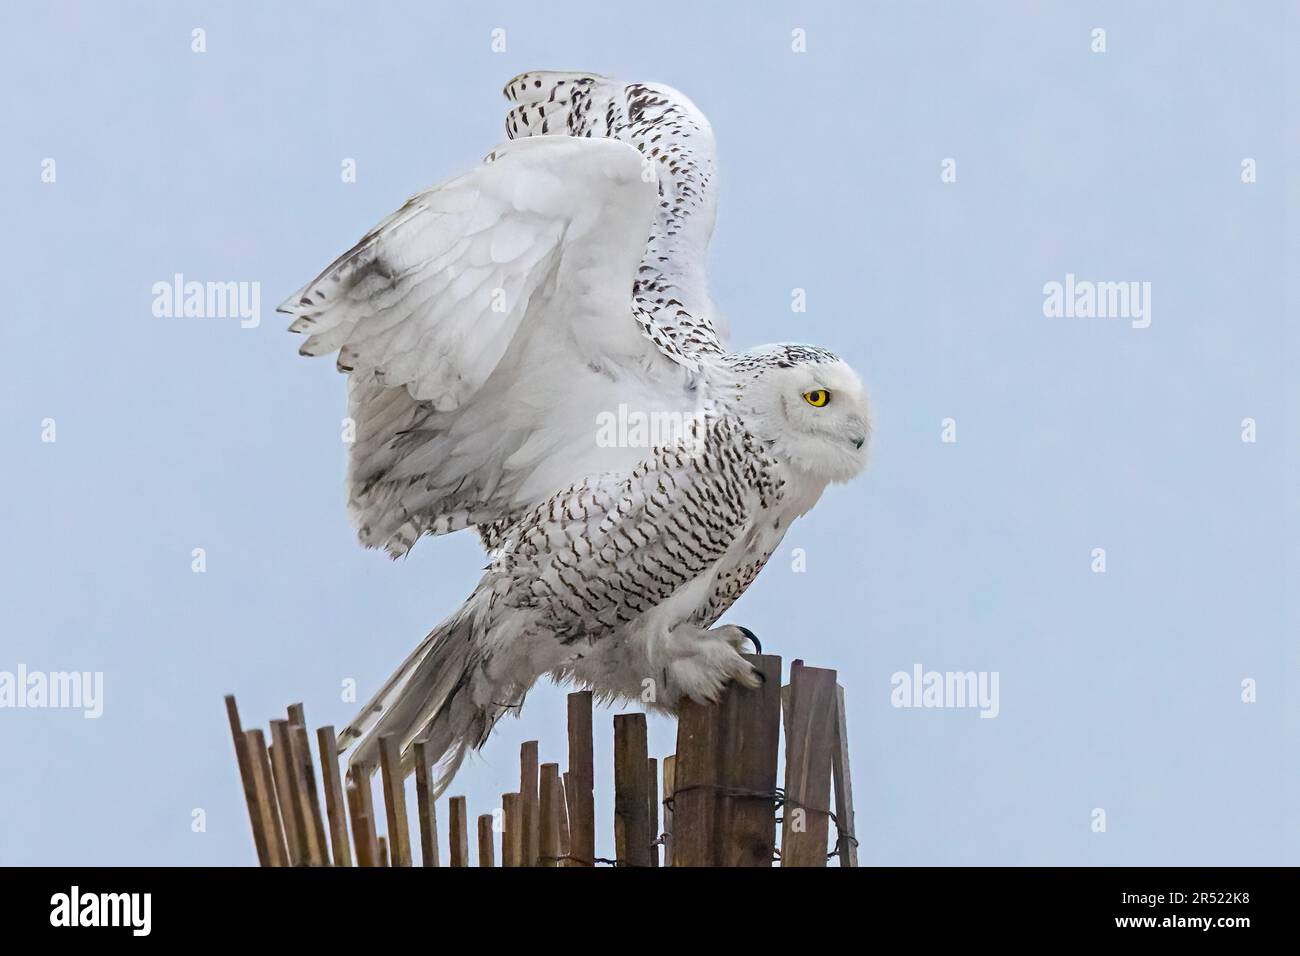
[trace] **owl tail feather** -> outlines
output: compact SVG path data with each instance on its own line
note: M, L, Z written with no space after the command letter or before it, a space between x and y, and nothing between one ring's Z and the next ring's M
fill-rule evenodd
M474 598L433 631L419 645L338 737L340 754L355 745L349 761L350 774L359 779L374 772L379 762L379 738L395 734L401 746L403 776L414 771L414 742L425 740L433 769L435 796L441 795L450 784L466 753L483 745L500 715L507 709L493 702L493 688L481 665L483 660L475 622L476 602Z

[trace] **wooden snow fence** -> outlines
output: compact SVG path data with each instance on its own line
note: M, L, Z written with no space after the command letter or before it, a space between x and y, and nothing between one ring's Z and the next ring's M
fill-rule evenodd
M644 713L614 715L613 858L597 857L592 693L585 691L568 694L568 764L540 763L537 740L521 745L519 791L503 794L499 807L472 818L464 796L451 796L445 803L445 844L431 787L433 755L414 745L416 806L408 807L397 738L381 738L379 773L384 806L376 809L370 778L355 780L341 769L333 726L318 727L314 757L302 704L288 706L285 718L271 720L269 740L261 729L243 729L234 696L224 698L258 858L262 866L413 866L417 855L422 866L590 867L730 866L824 866L833 858L842 866L857 866L844 695L833 671L793 662L788 683L783 686L781 657L750 655L766 681L754 690L731 685L716 705L686 704L679 712L676 753L657 760L649 756ZM781 737L785 736L784 785L777 787ZM413 809L419 838L413 842L408 817Z

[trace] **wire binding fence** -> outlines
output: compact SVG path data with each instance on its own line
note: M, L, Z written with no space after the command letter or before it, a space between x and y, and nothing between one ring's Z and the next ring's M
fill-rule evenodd
M676 753L657 760L649 756L644 713L614 715L614 858L596 857L592 693L585 691L568 694L568 767L540 762L537 740L521 745L519 791L503 794L498 813L479 814L473 824L477 853L470 857L471 819L464 795L447 800L447 858L441 859L438 811L431 790L432 755L418 741L413 748L419 856L422 866L545 867L773 866L858 865L858 842L855 836L844 693L835 671L792 662L789 683L783 686L780 656L748 655L765 680L757 689L730 686L716 705L687 702L679 712ZM225 702L259 864L272 866L413 866L414 856L399 741L391 736L380 739L379 777L382 783L384 831L381 835L369 774L358 780L342 772L331 725L316 729L319 788L303 705L291 704L284 719L270 720L270 743L261 729L243 729L234 696ZM785 740L784 786L776 785L782 732Z

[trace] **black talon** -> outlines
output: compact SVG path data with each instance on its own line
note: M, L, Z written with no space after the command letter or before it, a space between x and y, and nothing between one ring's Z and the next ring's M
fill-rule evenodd
M735 625L755 647L757 654L763 654L762 646L760 641L753 631L743 626Z

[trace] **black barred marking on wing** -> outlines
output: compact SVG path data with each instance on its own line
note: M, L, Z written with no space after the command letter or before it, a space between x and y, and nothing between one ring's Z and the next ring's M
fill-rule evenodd
M513 78L504 89L506 97L517 104L506 116L505 129L510 139L551 134L619 139L636 147L655 168L660 199L655 222L633 284L634 314L641 331L669 358L688 367L697 365L695 355L721 353L723 349L710 315L711 301L683 303L681 287L704 289L702 258L712 226L712 201L709 193L714 175L712 132L703 116L687 101L678 102L647 83L622 84L596 75L529 72Z

